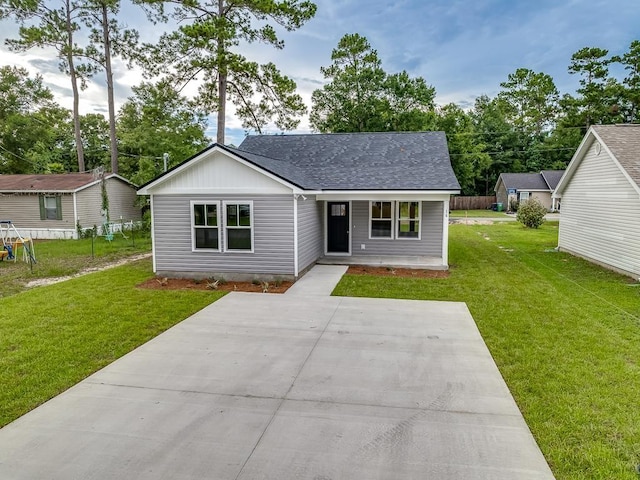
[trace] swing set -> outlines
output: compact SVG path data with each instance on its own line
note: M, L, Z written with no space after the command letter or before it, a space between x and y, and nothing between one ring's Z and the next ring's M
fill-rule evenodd
M31 238L23 238L20 234L11 220L0 220L0 261L5 259L16 261L19 255L19 250L22 249L22 260L26 262L36 263L35 252Z

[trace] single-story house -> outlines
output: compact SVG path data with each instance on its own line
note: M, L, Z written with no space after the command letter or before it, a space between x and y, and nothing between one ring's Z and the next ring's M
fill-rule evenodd
M226 279L279 278L295 279L320 259L328 263L395 265L411 265L422 268L448 269L448 215L450 194L458 193L460 188L451 166L445 134L441 132L418 132L414 133L372 133L248 136L238 148L214 144L141 187L137 194L151 196L154 271L162 275L191 277L222 276Z
M596 125L589 129L573 157L554 194L562 200L562 213L559 226L559 249L587 259L636 278L640 277L640 203L640 125Z
M0 175L0 220L11 220L23 237L37 239L77 238L77 224L89 229L95 225L100 226L104 223L101 207L102 203L100 180L91 173L67 173L65 174L40 174ZM135 205L137 198L135 185L115 174L106 174L105 179L111 220L136 221L141 220L141 209Z
M545 170L538 173L501 173L494 189L496 193L497 202L503 204L506 211L513 211L513 204L535 198L541 202L549 211L554 211L559 210L559 205L553 197L553 193L565 170Z

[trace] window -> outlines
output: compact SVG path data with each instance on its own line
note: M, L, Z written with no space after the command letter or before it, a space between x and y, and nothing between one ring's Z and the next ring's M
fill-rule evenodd
M522 202L526 201L529 199L530 193L528 192L520 192L519 195L519 201Z
M40 215L40 220L62 220L61 196L48 196L42 195L39 197Z
M218 214L219 206L219 202L191 202L192 210L192 231L193 229L192 246L193 250L198 250L202 249L219 251L220 238Z
M392 238L393 224L392 202L388 201L372 201L370 204L370 238Z
M407 238L420 239L420 202L416 201L412 201L408 202L404 201L399 201L397 204L397 238L400 239Z
M224 206L225 210L225 236L226 234L225 251L235 250L252 252L253 248L253 226L252 203L248 202L229 203L225 202Z

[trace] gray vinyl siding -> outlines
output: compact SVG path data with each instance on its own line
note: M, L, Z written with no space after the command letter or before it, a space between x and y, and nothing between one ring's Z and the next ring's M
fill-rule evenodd
M640 200L637 192L604 149L597 156L593 144L588 151L564 190L561 199L561 216L559 230L559 248L636 276L640 275L640 223L636 219L640 218Z
M352 243L351 254L360 256L373 255L381 256L390 255L425 256L442 257L443 215L443 202L421 202L421 239L369 239L369 201L354 201L351 203L353 228L352 232ZM366 249L360 248L363 243Z
M107 179L107 191L109 199L111 221L118 221L122 217L122 221L137 221L141 219L141 209L135 205L137 199L136 190L130 185L116 178Z
M39 194L0 194L0 220L11 220L17 229L70 229L75 231L74 213L73 204L73 194L61 194L62 220L40 220Z
M95 225L100 226L104 221L101 214L102 201L100 184L97 184L76 193L77 197L76 203L79 223L84 228L90 228Z
M323 252L322 213L322 202L317 202L315 196L307 196L305 201L301 195L298 199L298 265L299 271L302 271L322 256Z
M180 272L197 276L210 273L230 273L237 274L294 275L293 216L293 199L291 195L271 195L267 196L243 195L153 195L153 204L156 271L161 274L163 272ZM220 201L221 209L224 200L253 201L254 241L254 253L223 252L225 230L221 230L221 252L204 251L200 252L192 252L191 213L190 201Z
M107 179L107 193L109 200L109 209L110 219L113 223L119 221L121 216L123 221L138 221L141 217L141 209L136 207L134 203L137 199L136 191L129 185L116 178ZM104 220L101 214L102 200L100 184L96 184L77 193L77 209L79 221L82 227L87 228L104 223Z

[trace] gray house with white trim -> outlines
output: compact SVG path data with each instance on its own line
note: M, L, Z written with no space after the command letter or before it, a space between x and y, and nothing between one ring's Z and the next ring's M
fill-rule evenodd
M587 259L593 262L636 278L640 277L640 182L640 125L593 125L587 132L566 170L556 189L555 196L562 199L562 213L560 217L558 245L559 249Z
M374 133L248 136L238 148L214 144L140 188L138 195L149 195L151 199L154 271L162 275L191 277L222 276L228 279L255 278L297 278L316 262L385 265L410 265L422 268L448 269L448 215L450 195L458 193L460 188L452 169L444 132L418 132L413 133Z
M512 204L522 202L531 199L536 199L550 211L555 211L559 209L559 204L553 196L554 191L565 170L544 170L539 173L501 173L498 179L495 188L497 202L502 203L506 211L512 211Z

